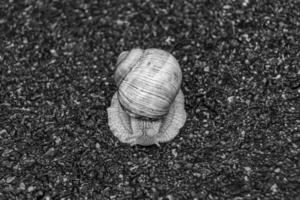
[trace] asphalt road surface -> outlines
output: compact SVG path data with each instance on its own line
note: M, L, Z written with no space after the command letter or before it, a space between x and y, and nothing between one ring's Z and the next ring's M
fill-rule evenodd
M162 1L127 1L123 0L101 1L68 0L64 1L44 0L33 1L1 0L0 7L0 199L72 200L77 199L154 199L167 200L188 199L279 200L300 199L300 1L296 0L235 0L213 1L208 0ZM113 78L117 56L124 50L135 48L159 48L170 52L179 60L183 73L183 89L188 117L185 125L175 139L158 147L130 146L119 142L109 130L106 110L116 89Z

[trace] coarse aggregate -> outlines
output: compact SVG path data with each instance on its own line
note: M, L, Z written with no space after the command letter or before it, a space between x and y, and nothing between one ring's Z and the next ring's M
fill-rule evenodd
M99 199L107 200L152 199L165 200L190 199L197 200L204 199L217 200L228 199L237 200L300 199L300 0L185 0L181 1L163 0L129 0L63 0L1 0L0 7L0 199L21 200L25 199L50 200ZM185 125L175 139L158 147L130 146L119 142L109 130L106 110L116 89L113 78L117 56L123 51L137 48L158 48L170 51L178 60L184 73L182 86L188 118Z

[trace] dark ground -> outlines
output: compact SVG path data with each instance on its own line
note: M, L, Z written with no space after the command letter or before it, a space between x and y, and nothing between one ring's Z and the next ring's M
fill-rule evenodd
M0 7L0 89L0 199L66 199L232 199L236 200L251 199L300 199L300 20L300 1L249 1L243 0L211 1L207 0L157 1L96 1L71 0L67 1L33 1L1 0ZM116 89L112 77L117 56L121 52L136 47L146 48L155 47L170 51L179 61L183 69L184 79L182 89L185 94L188 119L180 134L172 141L158 147L132 147L119 143L109 130L106 110Z

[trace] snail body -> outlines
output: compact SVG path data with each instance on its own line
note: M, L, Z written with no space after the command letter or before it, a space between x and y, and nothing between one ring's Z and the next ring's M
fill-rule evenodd
M179 65L176 59L169 53L165 51L157 49L133 49L129 51L122 52L119 56L117 62L117 68L114 75L114 79L118 88L112 99L111 106L107 109L108 113L108 120L110 128L114 134L121 142L128 143L132 145L136 144L145 145L159 144L159 142L166 142L174 138L178 133L180 128L184 125L186 118L186 113L184 107L184 97L180 88L182 80L182 73Z

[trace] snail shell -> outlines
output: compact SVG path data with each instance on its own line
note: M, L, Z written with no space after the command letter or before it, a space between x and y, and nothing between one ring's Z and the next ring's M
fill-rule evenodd
M186 113L184 107L184 97L180 88L182 80L182 73L179 65L176 59L169 53L165 51L157 49L133 49L129 51L122 52L119 56L117 62L117 68L114 77L118 90L114 95L112 99L111 106L107 109L108 113L108 121L110 129L121 142L128 143L132 145L136 144L145 145L159 144L159 142L166 142L172 140L178 133L180 129L184 124L186 119Z
M117 69L115 73L115 80L118 87L118 97L119 101L124 108L128 112L133 116L138 116L155 119L159 118L167 114L171 105L179 91L182 79L182 72L176 59L169 53L165 51L157 49L150 49L144 50L138 49L134 49L129 52L125 52L120 55L118 61Z

